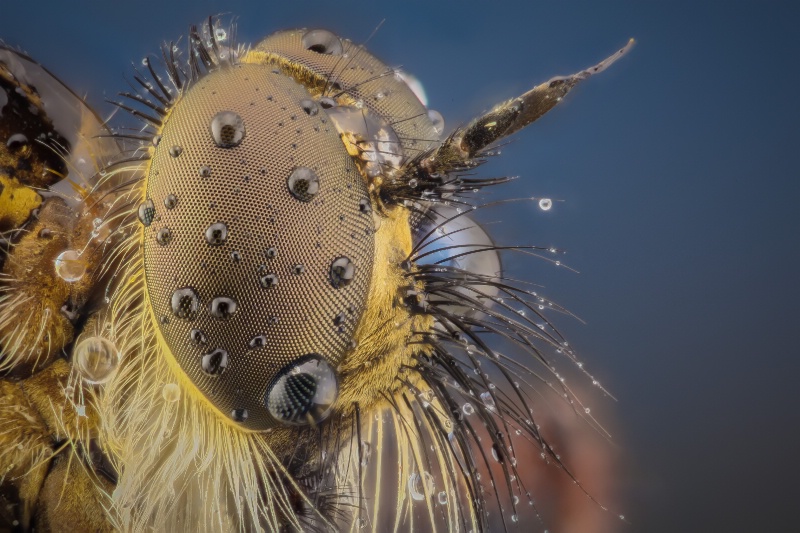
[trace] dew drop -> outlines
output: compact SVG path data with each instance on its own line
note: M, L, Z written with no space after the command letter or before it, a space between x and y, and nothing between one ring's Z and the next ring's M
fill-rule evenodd
M539 200L538 204L540 209L544 211L549 211L552 207L552 200L548 198L543 198Z
M359 208L360 212L367 214L371 213L372 209L370 200L366 198L362 198L359 202Z
M248 343L249 349L256 349L264 347L266 344L267 339L265 335L260 334L253 337Z
M168 228L161 228L156 235L156 240L159 245L165 246L171 243L173 238L172 231Z
M190 287L184 287L174 291L171 298L171 308L173 313L176 317L188 320L193 320L197 316L200 300L195 290ZM195 332L200 330L191 330Z
M119 354L115 345L108 339L98 336L93 336L80 341L74 349L74 365L85 381L90 384L102 384L107 382L117 370L119 362Z
M162 396L165 401L169 403L173 403L179 400L181 393L179 386L175 383L166 383L162 388Z
M28 139L25 135L21 133L17 133L10 136L7 141L6 146L11 150L17 150L23 147L29 143Z
M150 226L155 216L155 209L153 201L150 199L146 199L143 203L139 205L138 212L138 217L141 223L145 226Z
M300 101L300 105L303 110L306 114L310 116L314 116L318 114L319 108L317 104L314 100L310 99L304 99Z
M209 313L214 317L220 319L228 319L236 313L238 307L236 301L232 298L221 296L213 298L209 305Z
M176 195L174 194L169 194L165 197L164 202L164 204L167 209L174 209L177 205L178 200Z
M292 172L288 178L287 183L289 189L292 195L299 200L305 202L309 202L316 196L319 191L320 184L318 176L310 169L306 167L297 167Z
M245 134L245 126L243 120L237 113L230 111L223 111L216 114L212 119L210 125L210 132L215 143L222 148L232 148L238 146L244 138Z
M474 412L474 408L470 403L466 403L462 406L462 410L464 414L464 415L471 416Z
M169 153L173 158L177 158L178 157L182 154L183 150L181 146L175 145L169 149Z
M490 410L495 410L496 406L495 402L491 394L487 391L480 394L480 397L485 406Z
M266 257L269 259L274 259L277 255L278 252L276 247L269 247L265 252Z
M262 287L267 288L273 288L277 286L279 282L277 275L270 273L260 277L259 282Z
M334 34L328 30L320 29L315 29L306 32L302 38L302 46L307 50L321 54L341 56L343 52L343 46L341 40Z
M189 338L191 342L197 345L203 345L207 344L207 338L204 332L199 329L192 329L189 334Z
M232 262L237 263L241 262L242 258L241 253L237 251L232 251L230 255Z
M159 144L161 140L162 136L160 135L155 135L152 139L152 143L154 147L157 147Z
M228 352L220 347L203 354L201 361L201 368L208 376L219 376L224 372L228 364Z
M431 121L435 132L437 135L441 135L444 129L444 119L442 115L437 111L430 108L427 113L428 117Z
M201 165L198 170L198 173L200 177L207 178L211 176L212 172L210 167L206 165Z
M249 415L248 410L244 408L236 408L231 411L230 415L233 420L237 422L242 422L246 421Z
M319 105L325 109L330 109L335 107L338 105L335 99L328 97L324 97L319 100Z
M221 222L218 222L210 225L205 232L205 238L209 245L216 246L224 244L227 239L228 231L227 225Z
M341 288L349 284L353 280L355 271L355 265L348 257L337 257L331 264L330 271L330 282L334 288Z
M66 250L58 255L54 262L56 274L64 281L70 283L76 282L83 278L87 269L87 265L78 252L74 250Z

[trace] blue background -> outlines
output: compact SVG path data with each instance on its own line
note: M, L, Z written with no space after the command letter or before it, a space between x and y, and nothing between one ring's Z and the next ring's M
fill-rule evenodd
M107 114L111 109L101 100L127 88L121 76L166 39L174 39L210 14L227 11L239 16L239 41L250 42L285 27L320 26L362 42L383 17L388 20L367 47L391 65L401 65L424 82L431 106L443 113L448 128L554 75L571 73L595 63L634 36L638 42L632 53L607 72L578 87L559 108L519 135L483 170L484 175L521 175L503 196L546 196L566 200L544 214L532 204L494 215L504 223L491 229L501 242L552 245L568 250L564 260L582 273L534 264L525 276L546 283L548 294L588 322L560 322L573 346L620 402L598 401L617 418L615 441L629 462L621 479L627 496L624 531L659 532L694 531L797 531L800 463L798 400L800 289L799 173L795 155L800 147L798 4L791 2L502 2L490 3L397 1L383 6L366 2L175 2L3 2L0 8L0 37L27 50Z

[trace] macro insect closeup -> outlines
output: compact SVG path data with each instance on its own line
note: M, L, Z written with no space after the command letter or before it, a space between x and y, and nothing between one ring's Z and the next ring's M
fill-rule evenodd
M575 479L536 421L548 408L536 389L551 390L588 425L603 430L556 370L553 358L569 361L598 386L552 321L555 314L570 314L529 282L503 276L505 261L542 261L561 266L561 251L551 247L497 244L474 214L523 200L551 210L550 197L482 201L484 189L501 186L513 178L481 176L478 169L505 139L555 107L575 85L604 70L629 49L631 43L594 66L572 75L555 77L455 128L425 103L412 76L381 62L360 45L320 28L279 31L248 47L237 42L234 25L214 16L135 65L130 88L112 99L121 112L106 121L32 58L6 45L0 48L0 222L2 241L0 284L0 524L23 531L469 531L533 530L542 524L519 524L521 513L536 506L517 456L535 457L566 479Z

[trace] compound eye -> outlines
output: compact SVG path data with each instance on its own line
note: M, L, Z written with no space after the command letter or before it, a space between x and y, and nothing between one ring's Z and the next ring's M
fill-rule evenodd
M266 405L271 415L280 423L295 425L316 424L327 418L338 395L338 385L335 372L331 366L317 354L310 354L286 366L273 382L266 397Z
M321 29L315 29L305 33L302 38L302 44L305 49L321 54L340 56L343 52L343 48L341 40L334 34L329 31Z

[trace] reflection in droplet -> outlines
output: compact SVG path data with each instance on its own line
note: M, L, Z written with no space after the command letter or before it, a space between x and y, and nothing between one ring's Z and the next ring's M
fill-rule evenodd
M367 198L362 198L359 202L359 210L363 213L368 214L372 212L371 201Z
M162 388L162 396L165 401L169 403L173 403L179 400L181 393L179 386L175 383L166 383Z
M225 319L229 318L236 313L238 307L236 301L230 297L219 296L212 299L211 303L209 305L209 312L214 318Z
M273 274L274 273L270 273L260 277L259 282L262 287L267 288L272 288L277 286L279 281L277 275Z
M552 207L552 200L549 198L543 198L539 200L538 204L541 210L546 211L550 210Z
M319 354L309 354L286 366L273 381L269 388L266 398L266 405L271 415L279 422L290 425L316 424L327 418L338 395L338 384L335 371Z
M228 236L228 230L227 225L221 222L218 222L210 225L205 232L205 238L208 243L213 246L218 246L224 244Z
M237 113L230 111L223 111L216 114L211 121L210 128L212 137L217 146L224 148L232 148L239 145L245 137L245 126L243 120Z
M473 414L474 412L474 407L469 403L465 403L462 407L463 414L468 416Z
M441 135L444 129L444 120L442 116L437 110L429 109L427 114L432 123L434 130L437 135Z
M155 216L155 209L153 201L150 199L148 199L138 206L138 217L141 223L145 226L150 226Z
M447 504L448 499L447 497L447 493L444 491L439 491L437 499L439 504L443 505Z
M161 228L156 235L156 240L160 245L165 246L171 243L173 236L171 230L168 228Z
M211 176L212 172L210 167L206 165L203 165L199 167L198 172L199 176L202 177L207 178Z
M330 269L330 281L333 287L338 289L347 285L352 281L355 271L355 265L348 257L337 257L332 263Z
M58 255L54 262L56 274L62 279L69 283L77 282L85 275L87 268L86 262L80 257L79 252L72 250L66 250Z
M207 375L214 376L219 376L224 372L228 365L228 352L220 347L203 354L201 361L201 368Z
M490 392L487 391L480 394L480 397L485 406L490 410L495 410L496 406L495 402Z
M302 38L302 46L307 50L321 54L332 55L341 55L343 52L343 46L341 40L334 34L328 30L320 29L315 29L306 32Z
M194 289L190 287L184 287L174 291L171 298L171 308L174 315L180 318L188 320L192 320L196 317L200 301L199 297Z
M119 354L115 345L108 339L98 336L93 336L80 341L74 349L73 354L73 365L87 383L94 384L102 384L108 381L117 370L119 362Z
M292 172L288 178L287 183L289 189L292 195L299 200L305 202L310 202L319 191L320 185L320 181L317 175L310 168L304 167L297 167Z
M242 422L246 421L249 415L248 410L244 408L236 408L231 411L230 415L233 420L237 422Z
M272 259L276 257L278 252L276 247L269 247L265 252L266 257L270 259Z
M166 196L164 200L164 204L167 209L173 209L176 207L178 200L176 195L174 194L170 194Z
M170 148L169 151L170 156L175 157L173 158L179 157L182 153L183 150L181 146L175 145Z

